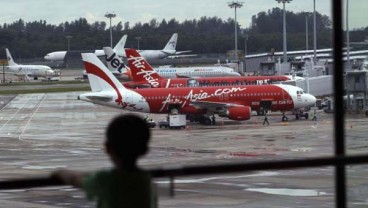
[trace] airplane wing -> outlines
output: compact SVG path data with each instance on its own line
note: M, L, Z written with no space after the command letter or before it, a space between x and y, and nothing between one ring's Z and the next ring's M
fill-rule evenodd
M197 54L189 54L185 55L171 55L166 58L169 59L174 59L179 58L192 57L196 57L199 55Z
M111 102L113 99L113 97L109 96L87 96L87 98L93 101L98 101L107 102Z
M134 89L139 88L151 88L153 87L149 84L138 84L130 83L132 84L128 84L129 88L136 88Z
M186 50L188 51L176 51L175 55L176 53L177 55L180 54L193 52L190 50Z
M242 106L244 105L241 105L233 103L227 103L217 102L199 101L193 101L189 103L191 104L190 105L195 107L198 108L202 109L206 109L213 112L221 111L229 107Z
M197 78L201 78L202 77L194 76L188 76L184 75L176 74L176 78L193 78L193 79Z
M192 78L192 77L178 74L176 74L176 77L179 78Z

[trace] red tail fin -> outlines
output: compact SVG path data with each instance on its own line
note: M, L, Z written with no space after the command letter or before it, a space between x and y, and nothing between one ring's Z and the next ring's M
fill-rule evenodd
M153 87L159 87L159 80L163 79L149 64L143 57L141 57L139 53L134 49L127 49L129 48L125 49L126 55L130 69L132 77L133 82L146 82L152 86Z

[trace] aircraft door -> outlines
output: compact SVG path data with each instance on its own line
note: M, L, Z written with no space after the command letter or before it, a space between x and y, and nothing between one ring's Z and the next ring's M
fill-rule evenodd
M290 92L285 92L285 90L281 88L282 98L282 100L286 100L288 96L286 95Z
M225 101L229 100L229 95L227 94L222 94L218 96L220 101Z
M260 101L259 111L258 109L257 111L257 115L265 115L265 111L266 112L270 110L272 110L272 101L270 100L264 100Z
M271 110L272 102L271 100L263 100L265 101L261 101L260 104L260 108L266 111Z

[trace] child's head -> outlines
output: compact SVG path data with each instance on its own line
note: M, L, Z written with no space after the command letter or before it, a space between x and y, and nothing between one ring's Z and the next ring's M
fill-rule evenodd
M106 133L106 141L105 145L110 156L112 155L119 160L135 160L139 157L147 153L148 149L148 144L150 137L150 129L145 121L140 117L136 115L132 114L124 114L116 117L111 121L107 128Z

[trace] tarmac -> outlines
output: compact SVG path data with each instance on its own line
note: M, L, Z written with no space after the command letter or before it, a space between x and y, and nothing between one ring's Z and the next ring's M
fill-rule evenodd
M104 107L77 100L77 95L83 92L70 92L68 93L43 93L0 96L1 111L0 116L0 180L6 180L39 176L46 176L58 168L67 168L76 170L89 171L113 167L104 152L103 143L105 127L113 117L126 111ZM152 137L149 154L140 160L140 164L144 169L178 167L192 165L227 164L231 163L309 158L323 156L330 156L334 155L333 115L318 111L317 122L302 119L296 120L289 115L289 122L281 122L281 114L273 113L268 116L270 126L263 126L263 116L254 116L250 120L239 122L217 117L217 124L213 126L204 126L189 122L185 130L152 128ZM159 207L177 207L182 208L197 207L201 208L218 207L241 208L245 207L258 208L270 207L274 208L295 207L334 207L334 167L320 167L314 168L289 170L261 171L227 174L215 174L203 176L194 176L175 179L175 197L169 197L169 178L155 178L159 194ZM82 191L69 186L62 186L0 191L0 207L38 207L43 208L66 207L95 207L95 202L87 201ZM367 165L347 166L348 207L360 208L368 206L368 186ZM346 154L357 154L366 153L368 149L366 136L367 128L366 117L358 115L348 115L346 121ZM149 114L156 121L165 120L165 115Z

